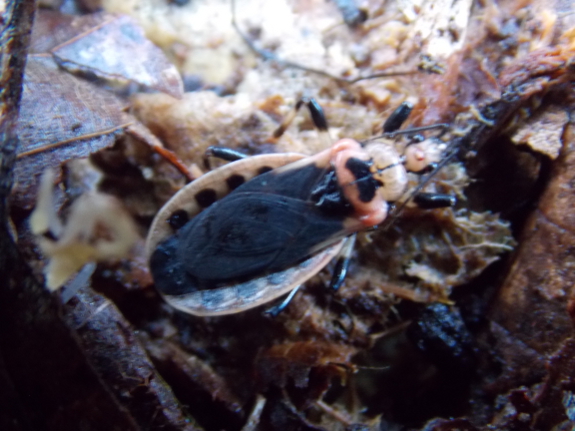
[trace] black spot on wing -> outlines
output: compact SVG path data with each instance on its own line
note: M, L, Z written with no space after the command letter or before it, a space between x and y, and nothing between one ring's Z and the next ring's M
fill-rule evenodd
M185 210L181 209L176 211L167 219L168 223L173 230L176 231L183 227L189 220L189 214Z
M234 174L226 179L226 182L230 190L234 190L245 182L245 178L241 175L237 174Z
M260 168L259 168L257 172L257 175L261 175L271 171L273 170L273 168L268 166L264 166Z
M196 201L201 207L206 208L213 204L217 199L217 195L214 189L209 188L199 191L201 192L196 193L195 198Z

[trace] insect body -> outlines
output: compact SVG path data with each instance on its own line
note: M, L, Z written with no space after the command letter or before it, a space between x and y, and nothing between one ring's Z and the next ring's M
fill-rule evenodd
M410 145L404 155L399 155L394 147L373 141L363 145L351 139L342 139L327 149L311 157L291 153L255 156L235 161L203 176L182 189L162 208L153 223L147 242L147 252L156 286L167 301L175 307L194 315L214 315L235 313L263 304L291 291L320 271L342 248L348 237L358 232L379 225L388 215L389 203L401 198L407 186L407 168L420 170L437 161L438 152L430 151L427 140ZM299 102L297 109L306 102L321 133L327 133L327 126L320 107L312 100ZM241 157L238 153L216 149L219 154L229 159Z

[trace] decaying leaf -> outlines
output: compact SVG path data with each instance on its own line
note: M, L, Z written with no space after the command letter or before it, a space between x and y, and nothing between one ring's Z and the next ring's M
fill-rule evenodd
M125 415L130 427L126 426L120 427L127 430L158 429L174 431L199 431L198 427L191 423L181 404L156 368L138 337L125 317L110 301L87 286L83 286L76 294L73 300L64 305L65 313L64 319L76 342L83 350L83 356L90 364L90 368L101 381L105 381L107 390L115 400L115 407ZM86 418L82 415L86 408L78 408L78 418L70 421L73 425L59 429L73 429ZM59 418L59 412L53 412L56 423L65 421ZM96 430L112 429L116 424L92 429ZM63 361L65 367L71 368L73 364ZM93 415L100 421L101 411ZM70 379L77 381L77 374ZM74 400L73 405L77 405L79 400ZM94 401L87 397L90 405Z
M54 290L58 288L84 265L89 262L117 259L126 257L137 238L137 233L132 219L114 197L95 192L82 195L71 206L66 222L62 223L56 213L57 209L53 197L54 174L50 169L43 174L37 205L30 219L32 231L36 236L40 249L50 259L45 269L47 288Z
M223 98L212 92L200 91L185 94L181 100L177 100L166 95L160 94L137 94L132 97L134 114L157 136L187 164L200 161L207 148L211 145L233 147L252 144L260 136L262 142L271 136L274 125L272 121L263 114L257 111L249 101L229 97Z
M38 55L28 57L25 76L21 111L17 130L20 140L14 173L15 177L15 184L12 196L12 205L29 210L34 205L35 193L42 169L47 167L58 169L62 163L70 159L87 157L102 149L111 147L122 134L126 133L134 137L138 142L143 142L174 164L184 175L189 175L187 168L135 119L126 110L128 103L112 93L67 73L58 67L50 56Z
M111 93L100 89L89 83L64 72L57 67L50 56L30 56L27 63L21 111L18 124L20 143L18 150L18 161L15 168L15 185L12 196L12 204L24 208L31 208L34 204L36 187L43 168L59 168L62 162L74 158L86 157L90 154L99 150L113 145L118 134L134 121L124 112L125 104Z
M158 47L152 44L145 36L142 30L133 19L127 16L102 13L92 14L76 17L40 10L34 29L31 53L51 53L58 64L71 72L89 73L96 77L108 80L114 83L122 83L131 82L178 97L183 96L183 85L179 72Z
M561 154L554 164L553 177L541 199L538 208L527 221L520 247L517 256L505 282L498 294L491 313L491 318L524 343L541 354L548 355L556 350L564 340L572 335L571 320L568 311L568 300L572 297L575 284L575 273L572 269L574 264L575 236L573 229L575 222L573 210L575 206L575 194L571 188L574 181L575 147L575 133L570 123L563 134L563 146Z
M420 12L419 16L412 10L408 7L404 8L409 19L413 20L414 24L413 28L408 36L409 39L423 40L425 44L424 53L434 58L447 59L451 55L462 48L466 39L472 7L472 1L468 0L453 3L445 2L422 3L423 8ZM415 3L411 7L415 10Z
M562 146L562 137L565 127L569 120L567 112L562 107L554 107L538 115L528 118L513 135L511 139L516 144L524 144L529 146L532 150L545 155L554 160L558 157Z
M196 356L187 353L174 343L163 340L153 340L145 339L145 346L152 360L183 403L189 404L189 410L198 422L210 428L221 428L231 423L240 424L244 413L243 400L234 393L227 380L213 368L210 364Z
M315 372L321 369L326 380L321 386L329 386L328 380L331 376L340 375L345 375L341 367L349 366L351 357L357 351L349 346L315 341L307 341L305 342L293 342L276 345L263 352L259 357L258 372L261 384L265 387L272 383L281 387L291 384L298 388L306 388L309 384L310 374L315 368Z

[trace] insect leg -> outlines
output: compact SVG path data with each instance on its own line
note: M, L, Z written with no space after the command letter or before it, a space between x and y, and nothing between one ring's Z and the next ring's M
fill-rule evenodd
M225 147L211 146L206 149L203 160L204 166L209 171L211 168L209 161L210 157L213 157L232 162L238 160L248 157L248 155L242 153L232 149Z
M408 101L403 101L390 115L384 123L383 128L383 135L387 137L393 137L406 134L410 135L425 131L437 129L441 129L438 138L449 128L449 125L445 123L440 123L427 126L415 127L399 131L400 128L410 115L414 107L412 103ZM422 136L414 140L416 142L424 138Z
M277 139L283 135L283 134L295 118L300 108L305 104L309 110L313 123L320 133L320 137L329 144L331 144L331 139L329 138L327 121L323 110L317 101L313 98L300 98L294 108L285 118L277 129L273 132L273 140Z
M394 138L403 135L410 135L410 142L407 144L408 146L422 142L427 138L420 133L426 131L439 129L439 131L435 138L440 138L450 127L450 125L446 123L439 123L431 125L418 127L411 127L406 129L400 130L400 128L407 119L412 111L413 107L411 103L406 101L393 111L384 123L382 129L383 134L373 137L361 142L362 146L364 146L373 141L376 141L382 138Z
M383 133L386 134L392 133L397 131L409 116L413 110L414 106L411 102L404 101L391 113L384 123L383 128Z
M337 258L333 272L333 275L329 286L331 290L336 291L340 288L344 281L348 271L349 265L351 258L352 251L353 251L356 239L356 233L346 239L346 241L341 250Z
M413 197L413 201L419 208L424 209L431 209L451 207L456 204L456 198L453 196L448 194L434 193L418 193Z
M275 317L287 307L301 286L301 285L293 289L286 297L282 302L271 307L264 311L264 314L271 315L269 316Z

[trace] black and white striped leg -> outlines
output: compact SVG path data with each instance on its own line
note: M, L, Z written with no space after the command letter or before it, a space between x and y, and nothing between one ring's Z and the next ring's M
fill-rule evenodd
M335 266L329 288L333 291L337 291L343 283L347 275L352 253L355 245L357 235L353 234L345 240L345 242L336 260Z
M435 193L418 193L413 197L413 201L419 208L424 209L433 209L451 207L455 206L457 201L455 197L451 195L447 194Z
M298 291L300 289L301 285L295 288L290 292L288 294L280 303L273 306L265 310L264 314L274 317L278 316L289 304L295 295Z
M209 163L211 157L218 158L230 162L242 159L248 157L248 155L227 147L209 146L205 152L203 160L204 166L207 170L211 170L210 161Z
M320 133L320 138L324 140L326 144L331 144L331 140L328 133L328 124L323 110L317 101L313 98L301 98L296 104L295 106L282 122L278 128L273 132L273 138L277 139L282 136L294 119L302 106L306 105L309 110L313 123Z

